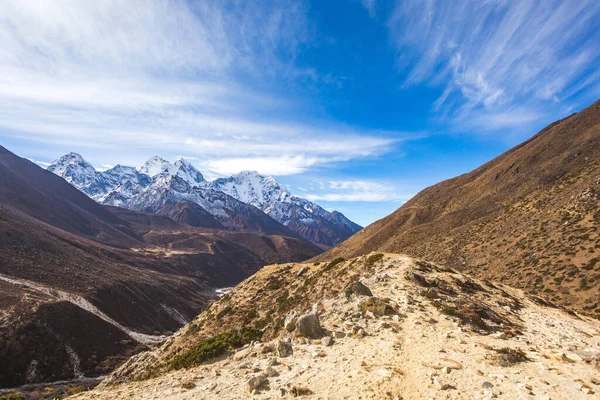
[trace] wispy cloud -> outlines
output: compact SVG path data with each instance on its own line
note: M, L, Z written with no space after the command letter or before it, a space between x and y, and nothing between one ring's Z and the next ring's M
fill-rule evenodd
M155 152L171 157L184 151L216 174L229 173L255 165L259 172L276 175L300 173L313 166L381 154L392 149L394 142L371 132L331 123L301 121L293 117L296 100L281 97L268 89L268 83L294 77L304 69L295 67L295 59L312 36L305 3L285 0L268 7L252 2L207 1L197 2L173 1L109 0L97 2L29 1L5 0L0 21L0 124L4 136L40 143L49 143L85 153L93 163L138 164L144 160L131 153L139 152L141 158ZM124 159L125 148L130 159Z
M387 201L400 202L408 200L412 195L398 193L397 187L390 183L385 183L366 180L346 180L342 181L330 181L322 185L325 193L321 193L317 194L313 193L304 195L304 197L314 201L331 201L340 202L344 201L351 202L380 202Z
M597 72L600 61L600 32L597 28L600 17L600 3L592 0L542 1L463 0L458 2L446 2L410 0L399 2L389 22L390 32L399 50L398 67L407 73L406 86L424 83L443 88L443 93L431 109L453 122L475 126L479 129L503 129L539 120L549 111L564 113L574 106L579 108L599 97L600 76Z
M367 11L370 17L371 18L375 18L376 14L376 0L359 0L361 4Z

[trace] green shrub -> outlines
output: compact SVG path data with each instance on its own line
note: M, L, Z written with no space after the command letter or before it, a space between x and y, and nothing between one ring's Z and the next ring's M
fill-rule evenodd
M385 254L379 253L375 254L374 254L368 257L366 261L366 265L371 266L382 259L383 259L384 255Z
M337 265L345 261L345 259L341 257L340 257L333 260L329 263L324 266L322 270L322 272L325 272L330 270Z
M26 400L26 397L24 396L20 393L11 393L0 397L0 400Z
M184 368L188 368L199 364L207 360L220 356L229 350L241 347L245 344L261 339L263 334L260 330L249 327L244 327L238 330L234 329L223 332L202 341L186 352L173 358L170 364L171 369L178 370Z

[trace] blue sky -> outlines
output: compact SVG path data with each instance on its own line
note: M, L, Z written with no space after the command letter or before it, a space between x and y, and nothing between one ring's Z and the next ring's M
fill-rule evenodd
M210 178L250 169L274 176L298 195L312 199L329 209L338 209L363 226L386 215L426 186L471 170L520 142L550 122L582 109L600 98L600 3L592 0L530 1L333 0L329 1L174 1L110 0L90 2L0 0L0 143L18 154L44 164L74 150L100 169L119 164L138 166L157 153L166 158L186 157Z

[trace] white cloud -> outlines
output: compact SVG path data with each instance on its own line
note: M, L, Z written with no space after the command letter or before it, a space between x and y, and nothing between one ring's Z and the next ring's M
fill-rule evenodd
M474 118L472 125L479 125L489 115L494 116L484 125L484 129L499 129L516 126L524 122L533 122L549 114L556 120L556 112L573 106L580 108L597 99L600 77L597 72L600 61L600 32L596 29L600 15L600 3L593 0L543 1L491 1L465 0L457 2L443 2L416 0L399 2L389 22L390 31L399 51L398 66L407 73L406 85L425 83L445 89L432 110L459 124ZM580 85L580 81L587 81L585 87ZM517 116L509 116L516 111Z
M354 202L358 201L367 202L379 202L388 201L399 202L408 200L413 195L399 194L395 185L388 183L384 183L366 180L345 180L343 181L329 181L327 184L326 193L313 193L304 195L308 200L319 201ZM321 187L325 190L325 184Z
M30 159L28 160L34 163L39 165L44 168L48 167L48 166L52 164L47 162L42 161L38 161L33 159Z
M370 18L374 18L376 15L376 0L359 0L361 4L367 11L370 17Z
M0 20L0 123L3 136L58 146L66 151L80 151L94 163L140 164L150 154L160 153L169 158L184 152L215 175L236 172L250 164L263 173L277 175L296 174L318 165L379 155L392 149L395 141L381 137L381 132L364 131L333 123L296 121L292 115L297 102L271 94L265 84L274 77L295 76L304 69L294 67L294 59L311 36L304 3L284 0L271 7L252 2L225 3L215 0L191 3L180 1L107 0L98 2L47 0L4 0ZM260 92L248 86L249 80Z

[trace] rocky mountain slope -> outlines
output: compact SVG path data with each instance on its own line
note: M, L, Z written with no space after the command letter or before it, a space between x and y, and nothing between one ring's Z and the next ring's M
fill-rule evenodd
M316 204L293 195L270 177L264 177L255 172L245 171L231 177L208 182L189 162L181 158L172 164L159 156L152 157L138 171L131 167L117 166L104 172L98 172L78 154L70 153L53 162L47 169L62 177L100 203L147 212L158 212L166 204L186 203L195 204L216 218L226 229L300 237L325 248L335 245L346 239L362 228L338 212L328 212ZM210 221L203 227L214 227L214 222ZM206 218L200 218L196 223L203 223ZM203 213L197 206L195 211Z
M508 398L573 399L597 398L600 391L600 322L558 307L537 297L503 285L471 278L449 268L401 255L374 253L347 261L337 260L320 264L289 264L268 266L239 285L156 349L133 357L95 390L78 394L72 399L235 399L244 398L413 399L433 398L470 399Z
M0 147L0 360L0 387L107 373L124 358L184 325L216 297L215 288L235 285L267 263L306 259L319 253L319 249L299 239L273 235L269 236L195 227L177 222L165 216L107 207L100 205L59 177Z
M335 257L350 257L372 251L387 251L402 252L450 265L484 278L494 279L544 296L565 305L570 305L587 314L600 317L600 233L597 228L600 220L600 101L584 110L550 125L527 141L471 172L435 185L424 190L389 216L371 225L317 260Z

